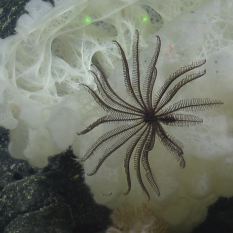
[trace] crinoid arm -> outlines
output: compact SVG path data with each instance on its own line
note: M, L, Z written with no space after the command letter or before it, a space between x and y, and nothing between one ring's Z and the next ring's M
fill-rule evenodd
M119 96L112 88L109 84L108 80L107 80L106 76L103 71L102 68L96 65L92 64L92 66L93 70L90 70L90 72L94 78L96 85L97 83L97 88L100 94L106 103L111 106L120 110L124 111L137 112L142 113L142 110L141 110L130 104L125 101L121 98Z
M177 84L169 91L166 94L161 100L158 104L158 106L155 112L157 113L157 112L169 103L179 90L182 87L188 83L201 77L206 73L206 70L204 70L204 71L196 73L186 76L187 77L183 79Z
M109 131L101 136L88 150L84 156L81 161L83 162L87 160L93 153L97 151L99 147L103 145L103 143L106 143L112 140L116 137L121 135L129 130L130 130L141 125L143 122L141 121L134 125L130 125L130 124L120 126L110 131Z
M133 67L132 76L133 76L132 80L132 84L134 88L134 90L133 90L137 100L138 100L138 102L143 109L146 109L146 106L143 98L142 95L140 83L140 67L139 50L139 34L137 30L136 31L134 35L133 50Z
M198 123L202 123L203 121L202 119L196 116L188 114L168 114L160 117L158 117L159 122L160 122L166 125L182 127L185 126L194 126L198 124Z
M140 139L137 145L134 157L134 167L138 181L143 191L144 191L148 198L148 200L150 200L150 196L149 193L146 188L143 182L141 175L141 170L140 163L144 148L150 132L150 127L148 124L146 130Z
M184 147L181 142L180 142L171 136L167 134L165 130L163 128L160 123L157 123L157 136L160 141L175 157L179 163L180 167L183 168L187 165L186 164L183 155L183 147Z
M148 181L153 189L157 194L159 197L160 195L160 193L159 188L155 180L152 170L150 166L149 159L148 157L151 145L154 145L155 135L155 131L152 129L155 128L155 125L154 125L150 127L150 132L149 130L148 136L146 139L146 141L144 147L141 162L142 160L142 164L146 172L146 176ZM150 199L150 195L148 198Z
M134 138L131 143L128 147L126 152L126 156L124 162L125 172L127 177L128 189L124 194L126 195L129 194L129 193L131 189L131 185L130 170L129 168L130 164L130 160L133 153L137 145L142 137L145 133L147 129L147 126L146 128L142 128L140 132Z
M87 175L91 176L94 175L98 170L104 161L114 152L122 146L136 134L146 125L141 122L135 126L131 127L130 130L125 131L125 132L122 137L113 144L110 148L106 149L103 155L99 160L96 166L92 172Z
M157 75L157 70L156 66L158 58L160 51L161 45L161 41L159 36L156 36L157 41L156 42L156 46L154 54L148 67L148 68L145 80L143 86L143 99L145 99L146 104L150 110L151 108L152 110L153 90Z
M212 108L217 107L223 104L223 102L218 100L212 100L208 98L201 99L197 98L193 98L195 99L185 100L181 100L173 104L168 107L163 109L157 113L159 117L176 112L177 111L203 111L208 110Z
M154 101L153 108L155 111L155 113L159 111L161 109L173 98L180 88L189 82L193 81L194 80L203 76L206 72L205 70L201 72L190 75L185 78L181 81L170 91L168 93L164 98L164 96L166 92L172 83L178 78L182 75L192 70L201 66L206 63L206 60L202 60L198 62L193 62L192 64L181 68L174 73L166 80L164 84L159 90Z

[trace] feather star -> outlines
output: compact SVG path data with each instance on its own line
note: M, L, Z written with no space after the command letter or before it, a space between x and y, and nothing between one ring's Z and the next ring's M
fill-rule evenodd
M150 196L142 179L140 162L146 173L146 178L159 197L160 191L152 171L149 161L149 153L154 147L156 139L161 142L175 157L178 162L180 167L184 168L186 164L183 155L183 144L170 135L164 130L163 125L176 126L194 126L204 121L198 117L193 115L180 113L182 111L193 111L206 110L224 103L218 100L211 100L207 98L202 99L198 98L181 100L169 106L167 106L179 90L187 84L203 76L206 72L206 70L196 73L188 75L171 88L170 87L173 82L182 75L190 71L203 65L206 61L202 60L181 68L171 75L165 82L155 95L154 92L154 86L157 75L156 65L160 51L161 43L159 36L157 36L157 45L153 56L148 68L144 82L141 89L141 83L139 53L139 34L136 29L133 45L133 62L132 79L131 81L128 63L124 52L120 44L116 41L114 41L120 53L123 67L124 79L127 94L131 97L133 104L128 103L115 92L110 85L105 74L100 66L92 65L92 70L90 71L93 76L100 96L86 84L80 84L92 95L94 99L108 114L94 122L77 135L86 134L99 125L105 123L118 122L126 123L102 135L87 151L81 161L85 161L91 157L98 149L102 145L116 138L119 138L112 146L106 149L93 171L87 175L93 176L96 173L106 159L114 152L130 140L130 143L126 151L124 162L124 166L127 179L128 189L125 194L129 193L131 189L130 162L132 156L134 153L134 167L139 184L150 201Z

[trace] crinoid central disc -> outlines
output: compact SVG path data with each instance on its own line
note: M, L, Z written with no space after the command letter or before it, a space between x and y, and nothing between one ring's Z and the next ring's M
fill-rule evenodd
M144 120L146 123L153 122L157 119L156 118L154 114L154 112L148 112L150 113L146 113L144 119Z

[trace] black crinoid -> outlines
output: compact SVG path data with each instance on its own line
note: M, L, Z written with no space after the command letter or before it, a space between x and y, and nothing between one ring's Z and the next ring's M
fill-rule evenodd
M152 93L157 75L156 65L160 50L161 44L160 38L157 35L157 45L146 75L142 88L141 88L139 56L139 34L136 30L133 45L133 63L132 78L130 78L128 63L124 52L120 44L116 41L114 41L120 53L123 67L124 79L127 93L131 97L133 104L128 103L119 96L112 88L109 84L106 76L100 66L92 65L92 70L90 71L94 78L100 96L87 85L81 84L93 97L94 99L108 114L94 122L77 135L85 134L101 124L115 122L124 123L118 127L104 134L90 147L81 161L85 161L93 155L98 149L102 145L117 137L120 137L112 146L106 149L93 171L89 175L94 175L109 156L131 139L131 141L126 151L124 162L125 172L127 177L128 189L125 194L129 193L131 189L131 182L129 164L134 151L134 166L139 184L150 200L150 196L143 182L140 163L145 170L147 179L150 184L156 193L160 195L159 189L154 177L149 161L149 153L153 148L157 139L175 156L181 168L185 168L185 161L183 157L183 147L181 143L172 136L167 134L162 125L179 126L193 126L199 123L203 122L203 120L193 115L178 113L181 111L191 111L206 110L224 103L218 100L202 99L192 99L181 100L169 106L167 106L179 90L185 85L203 76L206 72L205 70L187 76L177 83L173 88L169 88L174 81L182 75L204 64L205 60L194 62L190 65L181 68L171 75L165 82L156 94Z

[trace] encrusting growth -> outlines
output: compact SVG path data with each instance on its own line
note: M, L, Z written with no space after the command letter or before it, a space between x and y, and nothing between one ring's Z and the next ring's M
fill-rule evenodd
M128 189L125 194L129 193L131 189L131 180L129 167L131 158L134 151L134 166L139 184L150 201L150 196L142 180L140 162L146 173L146 178L156 193L160 196L160 191L154 176L150 165L148 156L150 151L154 148L156 138L174 155L181 168L185 168L185 161L183 155L183 144L166 132L162 125L179 126L177 127L190 126L194 126L204 121L198 117L193 115L180 113L180 111L200 111L209 109L220 105L224 102L217 100L212 100L208 98L202 99L197 98L181 100L169 106L167 106L179 90L185 85L203 76L206 72L206 70L196 73L188 75L180 81L172 88L169 88L173 82L182 75L190 71L203 65L206 61L202 60L181 68L174 73L169 77L158 91L157 94L153 94L153 90L157 75L156 65L160 51L161 43L160 39L157 35L157 45L153 56L148 68L144 83L141 89L141 82L139 58L139 34L136 29L133 45L133 65L132 78L130 78L129 68L124 51L118 42L114 41L120 53L122 62L125 84L127 93L131 98L134 104L131 104L122 99L112 88L109 84L106 76L100 66L92 65L92 70L90 71L94 78L100 96L86 84L80 84L92 95L94 99L108 114L94 122L77 135L85 134L99 125L104 123L119 122L125 122L126 123L102 135L88 150L81 161L85 161L93 155L98 149L102 145L118 137L119 138L110 148L106 149L93 171L89 175L94 175L106 159L114 152L128 141L132 140L126 151L124 163L125 171L128 185Z
M111 219L115 227L111 227L107 229L106 233L153 233L167 233L169 228L169 223L162 219L156 219L152 210L144 203L143 203L139 206L137 206L125 205L115 209L111 215Z

